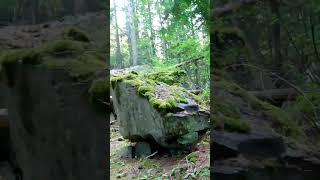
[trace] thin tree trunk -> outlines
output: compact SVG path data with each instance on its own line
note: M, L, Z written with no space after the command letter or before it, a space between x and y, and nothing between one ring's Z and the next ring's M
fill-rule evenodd
M167 59L168 59L167 44L167 42L165 38L165 35L162 35L161 42L162 49L164 58ZM160 22L160 29L163 29L164 28L164 24L162 16L162 14L159 8L157 8L157 12L159 16ZM161 5L161 3L159 0L156 4L159 6Z
M133 30L132 28L131 30L130 19L129 21L130 17L130 16L128 12L128 8L126 11L126 26L127 32L128 42L128 46L130 57L130 63L129 63L131 67L133 64L133 53L131 39L131 34Z
M281 57L280 40L280 14L279 7L280 5L278 0L271 0L270 3L272 13L277 19L272 26L272 42L272 50L273 64L277 66L281 65Z
M311 15L310 17L311 31L312 36L312 40L315 54L316 54L316 59L317 57L318 62L320 62L320 59L317 46L315 36L315 26L313 21L313 17Z
M114 6L115 11L114 9L115 13L114 14L116 29L116 46L117 44L116 51L116 65L118 68L122 68L122 63L121 48L120 44L119 29L117 19L117 7L115 1L116 0L114 0L115 8Z
M37 24L38 22L38 0L33 0L32 3L33 1L32 6L32 24Z
M131 27L131 31L130 35L132 51L132 61L134 66L137 65L138 65L138 55L137 38L136 36L137 30L135 27L135 23L133 7L133 0L129 0L128 7L128 13L130 17L129 18L130 23L129 23Z
M151 37L150 35L151 47L151 51L153 58L156 54L155 45L155 34L153 28L152 20L151 7L150 0L148 0L147 4L148 6L148 19L149 23L150 33Z

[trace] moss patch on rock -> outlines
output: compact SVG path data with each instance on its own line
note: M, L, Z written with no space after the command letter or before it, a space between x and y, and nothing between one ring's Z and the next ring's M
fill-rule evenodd
M44 45L40 51L45 54L50 54L55 55L73 53L79 53L83 52L86 48L86 44L81 42L69 40L55 40L57 41L50 42Z
M69 27L64 30L64 36L65 38L77 41L88 42L90 41L90 39L86 32L82 31L82 30L75 27Z
M106 112L107 108L106 102L109 97L109 81L106 77L105 79L100 79L93 81L93 82L89 90L89 101L97 110L102 112Z
M213 103L213 108L215 113L213 114L211 123L214 129L218 130L222 129L227 131L230 132L245 133L249 133L251 129L249 123L242 119L241 120L239 109L236 108L229 102L227 100L215 99Z
M101 58L104 56L97 54L99 53L89 51L89 45L81 42L69 40L55 40L57 41L50 42L38 48L11 50L5 51L0 54L0 71L6 64L15 63L19 61L23 63L30 64L40 64L53 69L63 69L67 71L73 78L78 79L86 79L94 75L96 71L104 69L106 66L105 60Z
M153 73L149 74L148 77L149 79L154 80L156 81L165 83L169 85L177 84L181 83L184 78L186 74L187 73L183 70L176 68L175 69L164 71L160 71Z
M249 133L251 128L250 127L250 126L245 120L239 119L223 116L214 116L213 119L213 128L217 130L218 130L222 129L227 131L230 132L245 133Z
M294 118L287 112L267 102L262 101L257 98L253 95L238 85L230 81L224 80L226 79L221 78L221 79L216 82L215 81L215 86L220 89L224 89L232 94L242 97L254 110L259 111L263 113L268 117L269 117L273 125L279 132L285 136L290 137L296 139L301 139L305 138L305 135L301 128L298 125Z
M176 103L187 103L190 101L187 99L193 100L196 102L202 102L200 97L189 92L179 85L179 80L184 72L177 70L166 72L162 71L149 74L141 75L135 72L122 72L116 74L112 74L111 81L111 85L114 90L117 82L123 82L129 84L133 86L137 89L137 94L148 99L151 105L155 108L159 110L163 111L167 113L173 111L176 107ZM204 103L199 104L201 107ZM168 76L164 79L163 76Z
M41 50L35 49L20 49L16 50L13 50L3 51L0 56L0 72L4 65L20 61L27 63L35 63L39 62L41 55Z

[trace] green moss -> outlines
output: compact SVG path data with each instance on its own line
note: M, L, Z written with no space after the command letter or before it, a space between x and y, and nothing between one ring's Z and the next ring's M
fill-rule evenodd
M242 88L236 84L232 82L223 80L221 80L215 83L215 84L218 88L227 90L228 91L233 94L237 95L243 98L254 110L263 112L263 113L269 117L273 124L278 130L279 132L288 137L294 138L297 139L303 139L305 135L304 134L302 130L295 121L293 117L287 112L281 109L266 102L260 100L253 95Z
M123 81L123 77L118 76L115 76L111 77L110 81L112 89L114 89L117 82L119 82Z
M98 70L103 70L106 66L105 62L102 61L96 57L96 56L89 53L84 53L76 57L61 57L59 58L54 56L50 56L43 58L43 64L49 68L52 69L63 69L67 71L72 78L84 80L87 79L91 79L95 74Z
M88 42L90 41L89 36L83 31L75 27L71 27L64 30L64 36L69 39L77 41Z
M250 125L245 121L241 119L232 118L223 116L216 116L214 117L213 118L213 125L214 129L218 129L223 128L220 126L223 126L224 130L228 131L229 132L245 133L249 133L250 131Z
M51 69L63 69L67 71L71 77L80 80L87 80L88 78L92 78L96 71L104 69L106 65L104 58L98 53L92 53L91 51L87 51L87 47L84 43L68 40L56 40L43 45L42 47L29 49L25 49L11 50L4 52L0 55L0 71L2 66L9 63L14 63L18 61L25 63L40 64L47 67Z
M122 81L125 83L131 84L137 88L137 94L138 94L144 97L147 97L151 105L155 108L161 111L168 112L172 111L176 106L177 103L188 103L188 100L184 88L182 88L180 84L176 86L177 85L169 85L157 80L156 76L165 72L152 73L151 75L138 75L138 73L132 72L125 72L122 74L117 74L111 77L111 84L114 89L116 83ZM168 74L173 74L174 76L178 76L182 75L185 71L172 71ZM159 97L156 96L157 91L163 91ZM191 95L193 96L189 98L198 97L195 95ZM199 99L196 100L200 101Z
M177 102L182 103L186 103L184 104L188 103L188 99L182 96L180 91L176 91L172 93L172 94Z
M2 52L0 58L0 72L1 70L3 65L20 61L24 63L36 63L40 61L41 55L41 51L40 51L37 49L33 49L29 48L31 49L26 49L10 50Z
M153 87L149 85L148 86L146 85L142 85L141 87L140 85L137 91L138 91L138 94L145 96L146 92L148 96L149 95L155 93L154 87Z
M317 121L316 116L320 116L318 115L320 112L320 95L319 88L320 90L320 85L310 83L312 84L307 84L305 87L306 91L305 96L300 95L300 96L297 97L295 102L293 106L294 106L295 110L299 110L298 111L303 113L309 117Z
M160 71L153 73L149 74L148 77L150 79L161 82L168 84L168 85L179 84L183 79L186 74L187 73L183 70L179 69L174 69L172 70Z
M173 115L173 113L168 113L164 116L166 117L169 118L167 117L172 117Z
M80 53L84 51L85 47L85 46L83 43L75 41L69 40L58 40L56 41L51 42L47 44L46 44L42 50L43 53L53 54L54 55L58 55L62 53Z
M161 103L158 108L161 109L165 110L169 110L175 108L175 103L171 103L174 101L165 101L161 102Z
M265 108L264 113L271 117L272 120L276 128L278 128L281 133L282 131L282 134L288 137L291 137L297 140L302 140L306 137L305 136L302 130L297 124L292 116L288 113L279 108L274 106L267 103L265 103Z
M161 100L158 99L154 97L153 97L149 99L149 101L154 108L160 108L158 107L162 104Z
M107 107L105 103L105 102L109 97L109 83L107 79L105 78L106 79L101 79L94 81L93 82L89 90L89 101L98 111L105 112Z
M124 81L127 83L133 86L137 86L137 87L141 86L144 82L141 80L137 78L136 79L126 80Z
M113 76L112 76L110 80L113 90L115 86L115 85L117 82L121 82L125 80L125 82L130 84L134 86L138 86L142 84L142 82L138 79L137 78L137 74L133 73L126 73L128 74L124 74Z
M239 109L235 108L232 104L225 100L217 99L216 98L213 102L213 108L217 115L217 113L219 113L224 114L222 115L238 119L240 118L240 114Z

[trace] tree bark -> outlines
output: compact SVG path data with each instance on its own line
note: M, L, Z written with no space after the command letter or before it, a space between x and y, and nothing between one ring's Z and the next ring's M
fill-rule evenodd
M156 54L155 45L155 34L153 28L152 20L151 5L150 0L148 0L147 4L148 6L148 17L150 32L151 49L151 51L153 58Z
M114 14L116 29L116 46L117 44L116 51L116 66L121 69L122 67L122 62L121 49L120 40L119 33L119 29L117 19L117 7L115 1L115 0L114 1L115 6L114 8L115 14L114 12L115 16Z
M39 20L38 19L38 0L33 0L32 3L33 1L32 6L32 24L37 24Z
M137 34L137 29L135 27L135 23L133 7L133 0L129 0L128 7L129 20L129 24L131 28L130 39L131 39L132 55L132 62L133 66L138 65L138 54L137 39L136 32Z
M273 25L272 26L272 33L271 37L272 47L272 52L273 64L278 67L279 66L281 65L281 56L280 37L280 13L279 9L280 3L278 0L270 0L270 5L272 14L277 18Z

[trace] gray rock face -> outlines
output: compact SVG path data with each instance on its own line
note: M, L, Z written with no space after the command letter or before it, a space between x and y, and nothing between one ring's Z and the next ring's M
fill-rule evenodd
M265 157L263 158L272 157L279 157L285 152L286 148L281 136L272 135L264 134L249 134L251 135L225 132L219 132L212 129L212 142L215 150L215 154L214 159L223 159L227 157L235 157L241 154L248 157Z
M117 82L115 87L111 90L111 94L115 111L119 120L120 129L120 133L123 137L132 141L152 141L166 148L177 148L186 147L198 141L202 131L204 131L209 128L208 119L210 118L206 115L200 115L196 110L192 113L184 111L169 115L160 112L153 107L146 97L142 97L137 94L137 88L125 82Z
M211 146L214 152L212 160L214 164L211 177L216 180L284 180L288 179L293 180L314 180L319 179L320 173L320 164L318 152L310 152L300 146L294 146L288 142L288 139L272 125L272 121L267 118L265 114L253 108L249 102L244 98L236 94L231 93L222 88L217 88L213 91L216 99L221 99L230 102L230 106L232 106L239 110L239 114L242 120L250 125L251 128L250 133L243 133L229 132L225 130L220 131L216 130L211 130ZM306 146L309 145L306 141Z
M15 64L10 68L12 73L2 74L2 79L6 79L8 86L5 91L6 101L8 108L10 131L13 152L18 165L22 172L24 180L68 180L72 179L85 180L89 179L102 180L106 179L104 174L105 170L105 154L106 152L105 141L106 115L97 113L88 102L88 90L90 86L89 82L82 83L74 82L68 74L62 70L49 70L40 65Z

